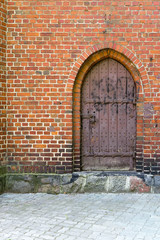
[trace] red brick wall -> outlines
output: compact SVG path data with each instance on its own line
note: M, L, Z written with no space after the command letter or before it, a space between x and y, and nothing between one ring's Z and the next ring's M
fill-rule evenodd
M6 2L5 0L1 0L0 3L0 165L4 165L5 164L6 148L6 11Z
M8 120L7 139L9 171L16 172L46 172L67 173L73 170L73 161L75 161L75 147L72 135L72 90L78 71L83 63L92 53L104 48L105 44L110 44L110 48L114 48L123 55L125 55L133 62L137 68L143 81L143 103L139 103L142 119L138 123L137 127L141 133L137 141L137 149L141 149L137 153L138 171L159 173L160 169L160 95L159 89L160 73L160 31L159 15L160 7L160 1L139 0L129 1L122 0L104 1L77 1L69 0L65 1L57 0L50 0L46 1L40 0L8 0L7 65L7 86ZM75 127L73 134L76 137L76 129ZM80 124L76 126L80 129ZM131 52L128 56L127 51Z

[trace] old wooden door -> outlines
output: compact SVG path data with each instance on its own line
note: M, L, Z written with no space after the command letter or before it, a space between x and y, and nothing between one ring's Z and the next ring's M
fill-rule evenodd
M81 116L82 125L81 144L81 152L82 170L132 170L134 166L135 140L136 136L136 94L134 80L126 68L118 62L112 59L105 59L94 66L87 75L82 86L82 98L81 105L82 103Z

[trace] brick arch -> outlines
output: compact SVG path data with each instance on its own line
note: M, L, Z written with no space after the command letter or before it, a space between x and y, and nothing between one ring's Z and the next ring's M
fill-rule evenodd
M143 138L142 140L143 132L143 105L144 101L145 93L149 85L147 75L145 70L140 61L136 58L134 54L129 51L118 45L115 45L109 48L110 43L106 49L100 45L88 48L80 57L77 61L74 66L71 74L69 83L72 88L73 92L73 169L76 171L80 171L81 167L81 162L80 156L81 148L81 115L80 117L81 109L81 87L84 79L89 70L97 63L102 60L106 58L111 58L119 62L126 67L132 76L135 82L137 91L137 131L136 152L138 153L136 157L137 166L140 168L143 163Z

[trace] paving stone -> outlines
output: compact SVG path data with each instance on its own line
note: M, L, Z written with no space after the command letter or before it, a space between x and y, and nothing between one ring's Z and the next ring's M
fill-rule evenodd
M88 194L55 195L43 194L4 194L0 195L0 240L15 240L19 239L24 240L93 240L151 240L156 240L160 239L160 195L156 194L133 194L125 193L114 194L96 193Z

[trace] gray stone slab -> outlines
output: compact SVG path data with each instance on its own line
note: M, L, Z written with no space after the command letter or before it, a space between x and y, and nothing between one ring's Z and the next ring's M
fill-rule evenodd
M131 192L145 192L160 193L160 176L155 176L138 173L130 171L96 171L94 172L76 172L72 174L29 174L8 174L6 178L6 191L11 192L24 193L35 192L50 193L54 194L65 193L84 193L86 192L91 193L112 192L110 193ZM2 184L0 182L0 189L1 187Z

